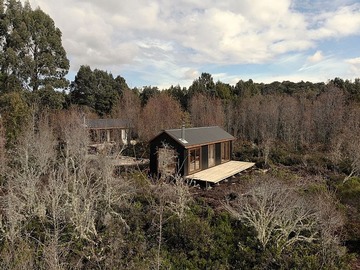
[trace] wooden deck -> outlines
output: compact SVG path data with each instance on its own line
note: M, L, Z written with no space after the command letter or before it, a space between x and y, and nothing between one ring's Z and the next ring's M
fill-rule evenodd
M254 163L248 162L234 161L230 161L219 165L215 166L211 168L186 176L187 179L191 179L205 181L211 183L217 183L240 172L250 168L256 164Z
M117 157L113 156L107 156L109 159L111 165L114 166L127 166L144 165L149 164L149 159L137 158L126 156L121 156ZM87 157L91 160L95 160L99 158L99 156L95 154L88 154Z

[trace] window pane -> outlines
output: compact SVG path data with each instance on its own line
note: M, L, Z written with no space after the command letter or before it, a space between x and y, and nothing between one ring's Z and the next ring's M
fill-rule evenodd
M215 145L209 145L208 148L208 166L210 167L215 166Z
M193 149L189 150L189 172L192 172L200 169L200 148L195 148L197 149Z
M221 152L222 162L230 160L230 143L228 142L223 142L221 145Z

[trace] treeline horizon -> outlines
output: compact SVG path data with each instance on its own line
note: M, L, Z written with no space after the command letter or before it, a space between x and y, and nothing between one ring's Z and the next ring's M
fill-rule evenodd
M0 268L5 269L260 269L355 269L359 263L360 245L360 78L352 81L335 78L325 83L297 82L275 82L267 84L241 80L234 85L214 81L211 74L203 73L187 88L176 86L161 90L151 86L130 89L124 78L83 64L72 82L65 80L70 64L61 42L61 32L50 17L39 8L33 10L28 1L23 5L19 0L0 0ZM235 136L233 159L256 162L258 171L238 177L224 189L220 187L205 191L192 186L179 177L155 179L149 177L146 170L138 168L125 172L113 172L113 157L101 152L90 159L88 153L88 133L83 124L83 118L120 118L128 120L133 129L132 137L141 142L123 151L136 157L149 155L147 142L163 129L196 126L219 125ZM114 152L123 153L121 145Z

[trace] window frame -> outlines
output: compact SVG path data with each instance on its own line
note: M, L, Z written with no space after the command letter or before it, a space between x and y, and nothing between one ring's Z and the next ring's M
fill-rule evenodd
M224 163L230 161L230 141L226 141L221 143L221 163Z
M208 147L208 165L209 169L210 167L214 167L216 164L216 149L215 144L209 144ZM214 154L213 155L211 158L211 159L210 158L210 153ZM211 160L212 162L210 163L210 159ZM211 148L212 150L212 151L210 150Z
M201 147L196 147L188 149L188 174L191 174L201 171ZM192 160L192 154L191 154L194 150L194 160ZM193 169L192 170L192 166L193 164ZM192 164L192 161L193 162L195 163ZM198 160L198 164L197 162ZM197 165L199 166L196 166Z

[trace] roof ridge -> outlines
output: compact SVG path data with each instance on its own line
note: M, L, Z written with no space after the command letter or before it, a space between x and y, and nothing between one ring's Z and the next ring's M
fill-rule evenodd
M216 126L211 126L195 127L191 127L185 128L185 130L192 129L201 129L212 128L216 127L220 128L219 126L215 125ZM176 128L172 129L166 129L163 131L171 131L180 130L183 128Z

